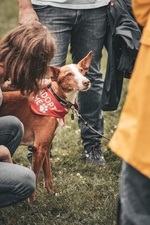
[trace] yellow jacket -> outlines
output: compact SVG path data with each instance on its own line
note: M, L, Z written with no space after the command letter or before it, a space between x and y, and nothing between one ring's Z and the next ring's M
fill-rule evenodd
M150 178L150 0L132 0L133 11L135 16L139 24L144 26L142 35L141 40L141 44L132 75L129 84L128 89L128 93L126 99L120 118L117 128L110 142L109 141L109 146L113 152L114 152L120 157L139 171L146 176Z

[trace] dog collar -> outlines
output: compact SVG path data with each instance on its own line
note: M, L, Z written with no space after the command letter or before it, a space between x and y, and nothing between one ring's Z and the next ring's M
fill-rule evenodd
M55 97L60 103L62 106L68 109L70 109L72 106L76 109L78 109L78 107L77 103L70 103L72 102L68 101L67 100L62 98L55 93L52 87L52 85L50 88L52 92Z

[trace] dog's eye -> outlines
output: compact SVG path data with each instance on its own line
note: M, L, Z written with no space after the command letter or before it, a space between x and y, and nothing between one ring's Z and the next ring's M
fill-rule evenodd
M66 74L68 77L72 75L72 73L68 73Z

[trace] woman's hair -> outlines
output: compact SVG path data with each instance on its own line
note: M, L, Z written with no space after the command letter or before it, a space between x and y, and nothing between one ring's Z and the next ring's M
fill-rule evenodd
M38 22L35 22L30 24L26 24L19 26L14 29L0 41L0 62L4 62L5 76L5 80L11 79L12 83L16 88L20 89L21 93L24 94L24 92L31 93L33 90L36 94L39 90L39 82L46 74L47 66L50 62L54 55L55 51L55 40L53 36L47 28Z

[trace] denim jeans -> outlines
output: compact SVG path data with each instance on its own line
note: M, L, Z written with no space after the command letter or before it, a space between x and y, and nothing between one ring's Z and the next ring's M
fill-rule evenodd
M34 172L28 168L18 165L4 162L0 162L0 208L9 206L24 200L26 199L32 194L35 189L36 185L36 180Z
M19 119L13 116L3 116L5 117L0 117L0 145L2 145L6 146L9 150L11 154L12 157L15 151L19 145L22 139L23 134L24 130L24 128L22 124L19 120Z
M9 206L25 199L31 195L35 189L35 174L29 169L25 167L10 163L2 162L0 162L0 208L3 207ZM20 143L23 135L24 129L22 123L16 117L12 116L3 116L5 117L0 117L0 145L3 145L7 147L12 155L13 155Z
M125 162L123 162L122 169L120 184L120 220L117 225L149 225L150 223L150 179L144 176L131 166Z
M102 73L100 71L100 63L102 56L102 50L106 40L107 24L107 6L94 9L79 10L59 8L50 6L41 6L33 5L41 23L47 26L53 32L57 42L57 50L55 55L51 63L52 64L57 66L61 66L65 64L68 51L68 46L70 46L70 50L72 54L72 59L73 63L78 63L91 49L93 52L93 56L91 64L89 71L86 76L90 79L91 83L91 87L88 91L79 93L78 98L79 112L82 116L88 123L91 126L97 131L103 134L104 125L103 124L103 117L100 106L100 103L103 85ZM93 145L96 143L100 143L101 136L90 129L79 120L79 125L81 129L81 136L85 147Z

